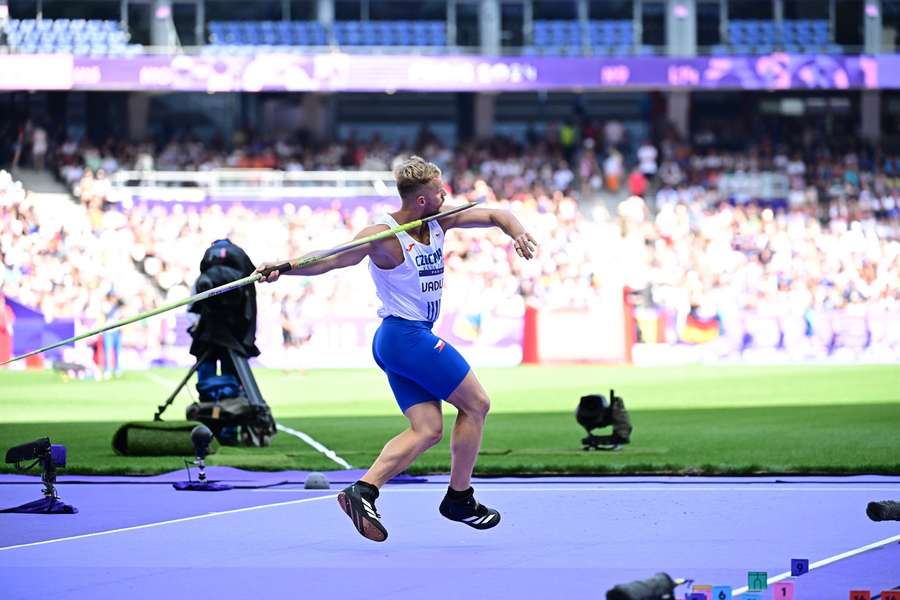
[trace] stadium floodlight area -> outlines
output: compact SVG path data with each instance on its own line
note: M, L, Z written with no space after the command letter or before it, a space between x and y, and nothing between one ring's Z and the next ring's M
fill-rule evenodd
M395 198L397 193L393 174L388 171L286 171L266 169L218 169L207 171L118 171L110 177L114 191L110 199L116 201L145 198L169 198L173 200L194 201L210 198L222 200L283 200L313 198Z

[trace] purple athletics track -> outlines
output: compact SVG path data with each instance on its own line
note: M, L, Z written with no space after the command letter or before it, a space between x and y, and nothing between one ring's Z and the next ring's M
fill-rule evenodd
M502 523L493 530L479 531L443 519L436 510L448 480L445 475L386 485L377 504L390 535L384 544L360 538L333 498L343 485L359 476L359 471L329 472L332 490L303 490L306 472L258 473L212 466L209 478L244 487L217 493L175 491L169 483L184 480L184 471L153 477L61 476L58 488L62 500L79 508L78 515L0 515L0 599L11 600L42 598L86 599L273 598L303 597L393 599L603 598L610 587L661 572L700 583L732 586L739 598L747 583L747 571L766 571L771 579L786 577L792 558L808 558L814 569L793 579L796 600L846 600L850 589L884 590L900 585L900 522L871 522L864 513L869 500L900 499L900 476L716 478L644 477L562 477L481 479L474 482L480 500L502 511ZM40 498L40 482L32 476L0 475L0 509ZM817 568L815 564L870 545L878 546ZM679 599L688 590L677 587Z

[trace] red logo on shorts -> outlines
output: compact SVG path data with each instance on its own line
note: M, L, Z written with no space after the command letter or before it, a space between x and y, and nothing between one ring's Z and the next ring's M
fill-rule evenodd
M445 346L445 342L443 340L439 339L437 343L435 344L434 349L436 349L439 353L443 350Z

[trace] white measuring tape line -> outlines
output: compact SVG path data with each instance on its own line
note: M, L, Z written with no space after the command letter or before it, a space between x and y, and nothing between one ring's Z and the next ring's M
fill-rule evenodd
M298 431L283 425L277 422L276 426L279 431L289 434L300 439L336 463L347 469L353 468L349 463L340 457L332 450L328 448L304 432Z

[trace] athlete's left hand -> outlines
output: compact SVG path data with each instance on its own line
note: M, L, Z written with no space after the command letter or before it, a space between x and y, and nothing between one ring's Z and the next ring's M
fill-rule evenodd
M517 253L522 257L526 259L530 259L533 258L537 249L537 244L531 235L526 232L519 235L514 238L514 247Z

